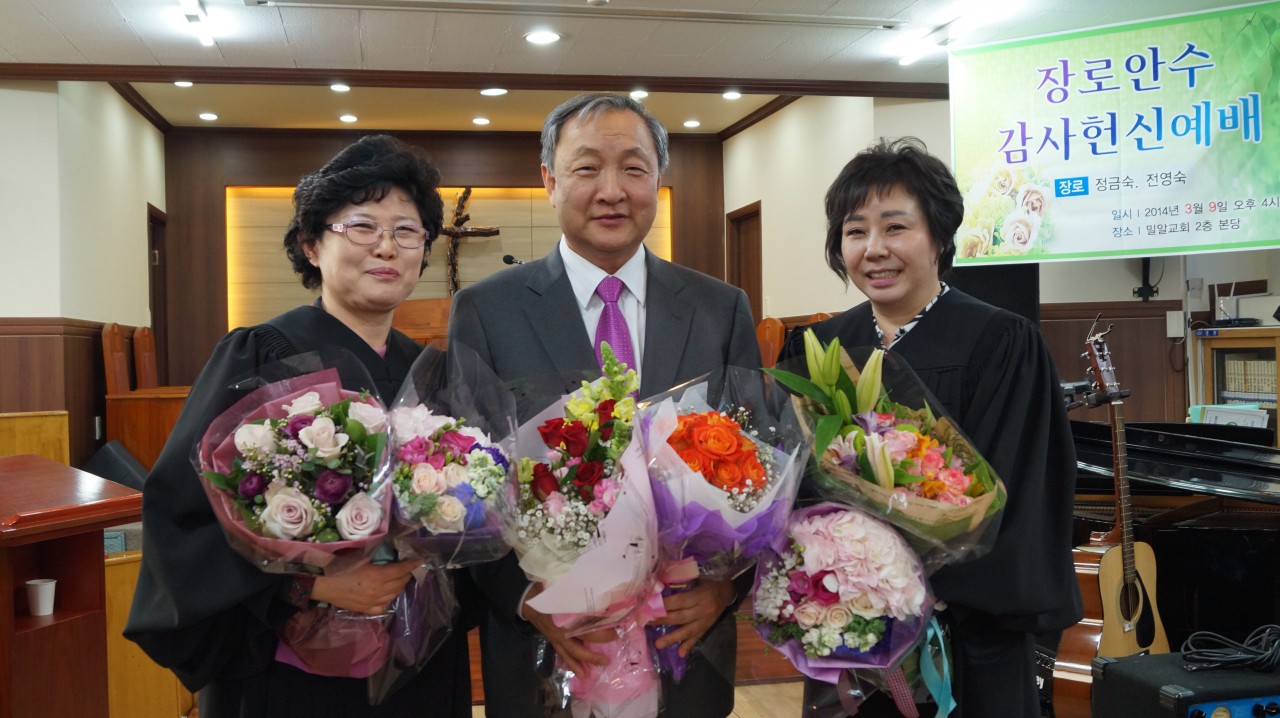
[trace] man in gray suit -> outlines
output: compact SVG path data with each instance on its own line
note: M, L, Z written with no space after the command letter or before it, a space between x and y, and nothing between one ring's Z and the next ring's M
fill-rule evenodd
M668 166L667 130L636 101L621 95L593 94L570 99L547 116L542 133L542 178L562 231L561 241L546 257L496 274L456 294L453 301L447 346L465 345L475 350L505 381L557 375L571 389L588 373L598 373L597 353L602 314L621 315L639 373L642 398L728 365L760 367L760 358L750 308L742 291L698 272L666 262L647 251L641 243L654 222L661 174ZM480 631L488 718L540 717L533 653L535 632L542 634L571 669L608 662L584 637L568 638L550 619L525 603L539 588L528 583L513 556L472 570L490 605ZM698 645L681 685L663 685L666 717L721 718L732 711L736 628L731 609L746 591L740 582L700 580L692 589L666 598L667 622L676 628L658 645L679 644L683 653ZM619 280L622 288L616 298L598 287Z

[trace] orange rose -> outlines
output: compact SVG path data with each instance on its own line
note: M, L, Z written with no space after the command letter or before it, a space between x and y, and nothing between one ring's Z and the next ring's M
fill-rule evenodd
M712 483L723 490L730 491L736 488L740 488L747 477L737 464L727 461L720 461L715 463L713 467L714 475Z
M739 446L738 435L731 429L723 425L710 424L696 428L693 432L693 440L698 449L712 457L721 458L728 458L737 452Z
M684 461L693 471L705 474L711 463L710 459L700 452L692 448L677 452Z
M741 467L747 479L751 481L756 488L763 486L765 482L766 474L765 469L757 457L753 454L741 463Z

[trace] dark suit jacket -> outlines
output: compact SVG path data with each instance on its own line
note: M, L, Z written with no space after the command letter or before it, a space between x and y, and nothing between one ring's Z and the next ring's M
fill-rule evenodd
M531 377L559 379L556 395L575 389L583 378L600 375L594 352L558 248L542 259L502 271L454 295L447 346L465 345L476 351L504 381L514 382ZM760 358L749 306L744 292L693 270L669 263L646 251L647 279L644 354L641 360L641 398L730 365L759 368ZM472 572L490 604L488 614L481 626L487 715L491 718L519 718L541 716L534 670L534 630L514 613L528 582L511 554L504 560L476 567ZM666 686L664 715L721 718L732 710L733 663L736 646L733 612L727 612L698 647L710 660L694 659L681 686ZM530 399L521 406L522 421L549 404Z

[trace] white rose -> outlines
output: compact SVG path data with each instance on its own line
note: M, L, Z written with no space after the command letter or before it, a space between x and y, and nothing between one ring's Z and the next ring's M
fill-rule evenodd
M1005 220L1001 233L1002 241L1011 248L1020 252L1025 252L1034 246L1040 223L1040 217L1029 213L1023 210L1019 210L1008 215Z
M455 497L447 495L441 495L438 500L434 511L427 521L426 528L433 533L443 533L458 532L463 530L466 510L462 502Z
M309 426L300 430L298 438L307 447L316 449L316 458L327 459L339 455L349 439L348 435L337 431L333 421L326 417L319 417Z
M810 629L823 624L825 613L824 607L815 602L809 601L805 601L797 607L794 614L794 618L801 628Z
M448 487L445 476L429 464L423 463L416 465L413 469L411 479L411 490L417 494L442 494Z
M350 405L348 412L349 417L363 425L368 432L373 433L382 432L387 426L387 415L380 407L362 402L353 401Z
M459 464L448 464L443 467L442 472L448 487L451 488L455 487L466 480L467 476L467 471L465 467Z
M842 631L852 620L853 614L849 609L840 604L833 604L827 608L826 614L824 618L824 626Z
M289 417L303 413L314 414L323 408L318 393L313 391L305 393L297 398L291 403L283 406Z
M266 505L261 515L264 531L272 537L284 539L298 539L307 537L312 532L315 520L317 515L314 506L298 489L291 487L274 488L267 492Z
M234 443L238 451L244 455L248 455L251 449L265 455L274 451L277 446L273 430L266 424L246 424L239 427L234 434Z
M336 516L336 525L340 535L345 539L350 540L366 538L375 532L379 528L382 518L382 506L365 492L359 492L350 498Z

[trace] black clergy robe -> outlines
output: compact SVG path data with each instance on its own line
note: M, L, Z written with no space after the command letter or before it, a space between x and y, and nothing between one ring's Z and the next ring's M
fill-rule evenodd
M987 555L967 563L945 566L931 576L933 591L948 604L956 647L957 696L964 718L1039 716L1034 687L1034 666L1008 656L1010 651L1031 651L1033 634L1057 632L1081 619L1082 609L1071 554L1071 531L1076 465L1074 445L1054 364L1036 325L1024 318L984 303L952 288L889 351L907 362L1005 482L1009 500L1003 512L995 545ZM869 301L811 327L824 344L837 336L844 348L879 346ZM796 329L788 338L780 357L804 356L802 331Z
M392 329L384 359L348 327L318 306L302 306L255 327L235 329L221 340L194 384L177 423L143 488L143 557L125 636L139 644L158 664L172 669L187 688L200 691L201 718L256 718L270 716L395 716L464 718L470 715L470 680L465 632L459 628L414 681L377 707L367 705L366 680L315 676L275 661L276 632L297 609L286 599L293 580L289 575L263 573L230 548L201 486L190 456L209 423L248 391L230 391L227 387L257 374L260 368L296 354L338 346L352 353L368 373L365 379L343 376L344 388L375 391L386 402L393 400L421 346Z

